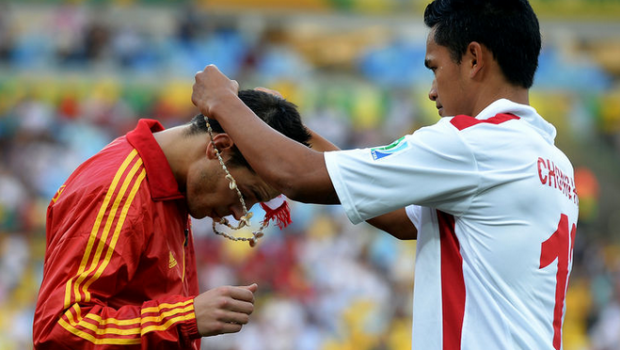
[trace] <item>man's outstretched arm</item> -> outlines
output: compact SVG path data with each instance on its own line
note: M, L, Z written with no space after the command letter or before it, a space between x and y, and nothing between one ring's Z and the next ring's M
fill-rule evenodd
M192 101L204 115L217 120L231 137L254 170L267 182L291 199L301 202L323 204L337 204L339 201L327 170L322 152L318 152L292 140L272 129L252 112L237 96L238 84L224 76L215 66L211 65L206 67L204 71L197 73L192 96Z
M216 119L233 139L235 143L255 171L266 181L290 198L301 202L323 204L335 204L339 201L325 164L323 152L338 150L336 146L311 130L310 129L312 150L276 132L261 120L237 98L238 85L236 81L232 81L222 74L216 67L211 65L206 67L204 71L197 73L193 90L192 101L204 115ZM408 218L404 208L376 217L366 222L400 239L415 239L418 231Z

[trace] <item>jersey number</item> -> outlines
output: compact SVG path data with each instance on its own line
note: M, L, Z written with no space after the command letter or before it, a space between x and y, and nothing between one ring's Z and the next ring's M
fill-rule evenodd
M572 224L569 237L569 221L566 215L562 213L557 229L548 240L542 243L540 262L540 269L547 267L558 258L557 266L555 300L553 325L554 331L553 345L556 350L560 350L562 337L562 319L564 306L564 302L568 283L569 267L572 261L573 244L576 232L576 225Z

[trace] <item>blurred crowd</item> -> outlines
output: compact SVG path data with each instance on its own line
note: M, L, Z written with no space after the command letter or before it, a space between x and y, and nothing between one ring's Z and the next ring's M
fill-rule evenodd
M299 106L306 124L343 148L383 145L438 118L425 96L431 77L423 66L425 33L401 23L343 25L346 17L287 18L249 13L212 13L196 7L170 8L57 5L18 6L0 3L0 250L0 350L30 349L34 307L42 274L45 249L45 213L48 202L73 169L116 137L132 129L138 118L154 118L168 127L189 121L196 111L189 100L194 73L212 62L246 88L262 85L279 90ZM225 284L258 283L257 306L250 323L240 333L203 339L204 348L219 350L247 349L254 350L385 350L409 348L415 243L398 241L364 224L353 226L339 207L291 203L293 224L282 231L271 227L255 249L214 236L209 219L193 221L201 290ZM581 203L581 215L569 288L564 333L564 350L620 350L620 77L609 71L569 38L546 43L531 103L559 129L558 143L574 161Z

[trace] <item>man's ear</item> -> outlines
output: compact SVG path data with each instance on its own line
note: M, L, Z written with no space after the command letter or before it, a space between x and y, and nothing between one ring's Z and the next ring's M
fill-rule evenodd
M216 151L212 143L215 143L215 145L221 154L230 149L235 145L233 141L228 134L225 133L213 134L213 142L209 141L206 149L207 157L211 159L217 159Z
M488 55L492 53L479 43L474 41L469 44L465 53L463 56L462 62L469 71L469 78L475 78L480 74L489 59Z

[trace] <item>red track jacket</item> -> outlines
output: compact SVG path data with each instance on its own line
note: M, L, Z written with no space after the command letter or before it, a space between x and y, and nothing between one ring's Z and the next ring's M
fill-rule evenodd
M193 299L199 293L190 223L184 196L179 191L171 170L161 149L151 134L164 128L154 120L140 120L135 130L117 139L79 167L59 190L48 206L46 227L47 241L43 280L34 317L34 349L199 349L200 343L195 317Z

